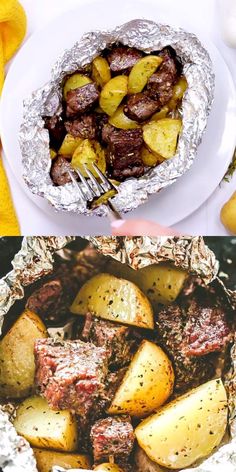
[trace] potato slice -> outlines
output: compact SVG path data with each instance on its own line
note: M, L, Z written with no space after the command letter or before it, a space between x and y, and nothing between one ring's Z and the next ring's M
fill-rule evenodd
M106 83L111 79L111 73L110 68L108 62L105 58L99 56L93 60L92 67L92 77L94 81L99 87L103 88Z
M180 133L182 126L182 121L179 119L166 118L157 121L153 121L147 124L143 128L143 134L144 140L146 144L152 152L156 153L166 159L172 158L175 154L177 145L178 137Z
M0 342L0 396L7 398L22 398L32 393L34 386L35 365L34 358L34 344L36 339L45 338L47 337L47 331L45 326L39 317L34 313L28 310L25 310Z
M166 118L169 112L169 110L168 106L165 106L163 107L157 112L153 115L152 116L150 121L157 121L161 119Z
M123 75L119 75L111 79L104 87L101 92L99 104L103 111L110 116L114 115L115 112L121 103L123 99L127 94L128 88L128 77Z
M99 317L120 323L153 329L154 325L153 312L149 301L136 285L129 281L117 278L108 274L100 274L95 276L85 283L79 291L71 307L71 313L76 314L85 315L90 312Z
M161 57L153 55L148 55L139 60L133 67L131 71L129 76L128 87L128 93L133 94L141 92L147 84L148 80L154 73L163 61Z
M122 470L118 465L110 463L103 463L94 468L95 471L112 472L123 472L123 468Z
M139 444L144 450L150 459L165 467L173 469L180 469L188 467L196 461L210 454L220 443L224 435L227 424L227 416L228 412L226 391L220 378L206 383L175 400L159 410L157 414L146 419L137 427L135 432Z
M35 458L36 458L37 466L39 472L51 472L54 466L62 467L66 469L91 469L91 462L89 456L82 454L69 453L57 452L52 450L48 450L44 449L34 448L33 450Z
M104 173L106 172L106 165L105 152L101 145L96 141L85 139L79 145L76 149L72 157L71 166L75 169L79 168L79 169L86 178L87 174L82 164L86 164L87 168L93 173L93 175L97 176L96 172L93 167L92 163L96 164L99 169Z
M78 137L76 138L71 135L68 133L65 137L61 146L58 152L58 154L64 156L64 157L68 156L72 156L76 149L82 142L83 141L82 139Z
M234 192L234 193L231 197L224 205L221 211L221 220L226 229L232 234L236 235L236 192Z
M117 128L126 130L140 128L140 125L136 122L128 118L124 113L123 108L124 108L122 104L116 111L113 116L109 118L109 123L115 127Z
M17 410L16 417L14 421L14 426L18 434L24 437L32 446L40 448L53 449L61 451L65 451L72 452L76 450L78 446L78 435L76 419L69 410L57 411L59 410L52 410L44 398L38 396L34 396L27 399L21 403Z
M168 104L168 106L170 110L174 110L177 108L178 104L182 99L188 87L188 84L186 78L182 76L176 84L173 89L173 95L171 99Z
M116 392L115 396L108 410L108 414L129 414L129 415L142 418L148 415L164 404L173 391L174 379L174 373L171 362L162 349L153 343L145 340L141 345L133 358L124 378L120 386Z
M79 88L92 82L92 81L87 75L79 73L74 73L76 74L71 75L66 81L64 85L63 92L64 99L66 99L67 95L67 93L71 90L73 90Z
M144 146L143 146L141 154L142 160L145 166L154 167L162 162L163 162L164 159L156 154L153 153L148 149Z

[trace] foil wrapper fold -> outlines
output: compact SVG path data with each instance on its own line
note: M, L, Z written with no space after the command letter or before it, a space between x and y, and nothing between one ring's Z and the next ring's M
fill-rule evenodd
M195 35L180 29L146 20L134 20L109 31L97 31L85 34L70 50L66 50L54 67L52 71L51 81L33 93L24 103L24 116L19 135L23 167L23 176L26 183L33 193L46 198L57 210L85 214L95 214L101 216L108 214L106 206L102 205L94 209L88 209L75 184L71 183L58 187L54 186L50 176L51 162L49 148L49 133L44 127L43 116L51 116L61 112L62 84L63 79L67 74L86 67L104 49L114 43L119 42L129 46L137 48L147 53L158 50L170 45L175 49L183 64L183 71L188 81L188 89L183 100L182 112L183 122L183 127L175 157L150 170L143 176L138 179L132 178L120 184L118 193L113 200L118 210L122 212L128 212L145 202L150 194L154 194L173 183L190 168L194 160L206 126L214 95L214 77L211 59L208 53Z

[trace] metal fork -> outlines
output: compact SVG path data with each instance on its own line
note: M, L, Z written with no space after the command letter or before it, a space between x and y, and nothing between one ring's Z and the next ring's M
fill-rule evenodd
M91 164L96 173L98 178L96 178L92 172L88 168L84 163L83 168L86 174L86 178L79 169L73 169L78 175L83 185L83 186L79 185L79 182L74 178L73 173L69 171L70 176L72 181L76 185L81 198L87 202L90 203L94 202L96 198L99 198L106 194L108 191L113 190L118 193L117 187L111 183L94 163ZM122 220L122 217L116 209L109 197L105 203L108 209L108 216L111 221ZM98 177L101 180L99 182Z

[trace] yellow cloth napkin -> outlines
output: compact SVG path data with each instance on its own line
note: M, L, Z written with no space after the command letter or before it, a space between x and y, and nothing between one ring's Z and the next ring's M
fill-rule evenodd
M0 0L0 94L4 83L4 67L14 54L20 45L26 33L26 16L23 8L17 0ZM9 187L1 158L0 156L0 236L14 236L20 234L20 230L13 204Z

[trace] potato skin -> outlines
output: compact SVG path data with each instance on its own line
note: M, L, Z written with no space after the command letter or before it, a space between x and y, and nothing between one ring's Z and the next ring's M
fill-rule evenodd
M132 416L142 418L148 415L163 405L172 393L174 384L174 373L171 361L160 347L151 342L144 340L134 356L123 380L115 395L115 396L108 410L108 414L128 414Z
M231 234L236 235L236 192L234 192L230 199L226 202L221 211L221 219L222 223L225 227Z
M123 105L120 105L114 114L110 117L109 122L110 124L119 129L129 130L130 129L135 129L140 128L140 125L136 122L128 118L124 113L123 108L124 108Z
M79 88L92 82L92 80L86 75L80 73L76 73L72 75L66 80L66 81L64 85L63 92L64 99L66 99L67 95L67 93L71 90L73 90Z
M92 77L94 81L98 86L102 88L111 78L111 73L109 65L107 60L101 56L98 56L98 57L94 59L92 66Z
M36 459L38 471L41 472L51 472L54 465L55 466L59 466L68 469L91 469L91 462L89 456L84 454L66 453L58 452L56 451L37 448L33 448L34 455Z
M99 104L102 110L110 116L114 115L115 112L121 103L123 99L127 94L128 88L128 76L120 75L113 78L108 82L106 84L101 91Z
M59 451L72 452L76 451L78 447L78 433L76 419L70 411L66 410L61 411L53 410L49 407L47 402L44 398L37 396L26 398L18 407L16 417L13 424L18 434L24 437L33 446L39 448L54 449Z
M98 317L120 323L151 329L154 327L153 312L149 301L136 285L126 280L120 279L108 274L98 274L84 284L78 293L70 309L73 314L85 315L89 312Z
M143 421L135 430L136 437L140 447L144 450L150 459L162 466L172 469L180 469L188 467L196 461L210 454L220 443L225 433L227 422L228 409L226 392L221 379L216 379L202 385L163 407L154 415Z
M32 393L34 389L35 364L34 359L34 343L36 339L44 338L48 337L46 328L40 318L34 313L26 309L17 320L5 336L0 342L0 396L7 398L22 398Z
M186 78L183 75L178 81L174 87L173 90L173 95L171 99L168 104L168 106L170 110L174 110L177 108L178 104L182 99L187 89L188 85Z
M152 152L156 153L166 159L171 158L175 156L178 137L182 127L182 121L179 119L166 118L156 121L152 121L147 124L143 127L143 133L144 141L148 147Z
M139 60L133 67L131 71L129 76L128 89L128 93L130 94L141 93L145 86L146 86L149 79L164 60L161 57L153 55L148 55Z
M65 137L61 146L58 152L58 154L63 156L66 157L68 156L71 157L76 149L83 140L80 138L76 138L71 135L68 133Z

